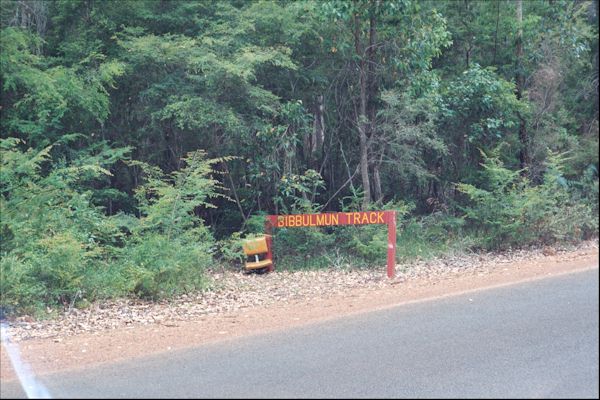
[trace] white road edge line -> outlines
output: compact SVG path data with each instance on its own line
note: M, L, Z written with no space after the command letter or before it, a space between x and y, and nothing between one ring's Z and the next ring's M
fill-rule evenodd
M25 362L21 360L20 353L17 345L12 343L9 337L8 328L3 322L0 326L0 332L1 342L7 351L11 363L19 381L28 398L41 398L48 399L52 398L44 385L36 380L29 365Z

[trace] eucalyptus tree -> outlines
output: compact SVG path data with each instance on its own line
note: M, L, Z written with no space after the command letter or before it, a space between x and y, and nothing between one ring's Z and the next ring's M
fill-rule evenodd
M482 142L465 130L459 119L445 117L440 119L440 128L447 132L451 157L447 160L444 180L456 180L465 172L473 178L478 174L480 159L479 147L489 150L503 140L510 146L502 148L503 160L513 168L525 168L534 183L541 183L548 151L570 151L572 156L567 163L567 175L573 177L580 175L587 168L597 169L597 122L595 106L597 95L597 65L595 61L598 39L597 12L593 1L522 1L521 18L517 16L517 2L503 0L493 1L463 0L465 1L433 2L448 20L448 28L452 34L453 42L434 63L435 70L442 76L442 87L450 89L462 79L464 87L474 63L494 74L498 82L489 85L489 90L513 81L515 102L502 95L494 100L510 108L495 108L496 119L506 121L498 137L493 134ZM469 113L482 116L489 112L485 103L479 102L479 108L473 103ZM463 137L472 151L457 154L457 146L461 147ZM461 163L467 167L461 172L454 168ZM510 122L515 111L518 118L516 125Z
M406 0L391 1L363 0L350 2L334 1L323 3L325 17L335 22L338 30L334 44L346 60L349 60L348 66L354 75L348 90L353 102L353 122L357 133L359 152L359 166L363 192L362 209L368 208L372 201L372 192L378 201L382 200L383 194L381 183L380 170L384 160L391 162L399 161L394 154L387 154L389 146L385 145L389 134L395 134L393 130L381 129L381 118L377 115L383 104L380 95L384 89L405 90L413 79L431 68L432 59L440 54L442 48L451 42L443 18L433 7L421 7L420 3Z

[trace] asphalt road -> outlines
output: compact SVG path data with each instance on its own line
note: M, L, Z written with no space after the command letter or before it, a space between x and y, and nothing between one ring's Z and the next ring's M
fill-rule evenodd
M275 333L232 340L187 350L152 356L102 367L40 377L53 397L134 398L291 398L364 398L599 398L599 294L598 269L587 271L440 299L408 304ZM12 383L2 387L2 397L16 397L22 392Z

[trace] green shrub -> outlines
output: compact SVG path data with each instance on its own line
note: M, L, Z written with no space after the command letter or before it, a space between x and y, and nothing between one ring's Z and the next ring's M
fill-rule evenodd
M249 237L243 238L241 232L235 232L229 237L218 241L216 245L219 255L219 259L221 263L229 265L235 268L239 268L243 265L246 258L242 246L243 241Z
M335 234L337 244L343 249L345 253L351 256L353 261L351 264L357 266L372 266L385 264L387 259L388 230L386 225L366 225L360 226L351 225L337 228ZM414 204L401 201L387 203L381 206L372 205L372 210L385 210L396 211L397 244L400 234L400 230L406 218L414 208ZM355 211L359 203L355 199L351 199L350 206L344 209L345 212Z
M50 147L37 152L31 149L22 152L19 148L21 141L10 138L1 140L2 164L0 170L0 197L3 273L2 305L25 309L34 306L39 308L42 304L70 306L76 298L89 294L86 277L111 256L110 246L122 235L114 218L105 216L102 210L90 203L91 191L85 189L86 182L110 173L101 165L91 164L80 158L71 165L57 164L51 166Z
M277 228L274 233L273 243L275 258L277 264L277 268L294 270L295 269L308 269L323 268L328 266L327 254L332 251L333 244L335 239L332 235L326 232L324 228L314 227L308 227L304 228Z
M77 296L81 295L83 284L82 280L87 268L90 256L86 250L84 244L79 241L69 232L65 232L37 241L39 247L30 259L32 266L32 274L45 288L46 303L56 299L62 304L67 305Z
M473 240L464 230L464 220L445 213L438 212L428 215L411 217L398 227L397 244L397 259L405 261L417 259L428 259L450 253L461 252L466 250L473 246Z
M241 268L244 264L246 257L243 251L242 245L244 240L264 235L265 219L266 214L257 214L249 217L246 222L243 231L235 232L230 236L220 240L216 243L216 247L218 254L219 261L223 264L233 267L235 269Z
M159 168L140 162L131 162L144 170L146 182L135 190L142 215L137 223L131 227L131 235L126 244L123 254L123 264L130 283L129 290L143 297L160 298L206 287L205 269L211 265L214 251L214 239L202 220L194 213L197 207L214 207L208 200L217 197L223 197L218 191L220 187L218 181L212 177L212 165L225 159L206 159L204 151L190 152L184 160L184 167L166 177Z
M500 160L494 155L489 156L482 152L484 158L483 171L485 186L481 187L462 183L457 185L458 190L466 194L471 204L461 207L470 229L476 237L480 238L480 246L489 249L499 249L511 246L519 246L537 243L551 243L561 240L580 240L583 236L584 232L598 230L597 215L591 205L578 202L569 187L569 183L561 173L565 158L559 155L550 154L547 160L543 183L537 186L531 186L528 180L520 175L520 171L512 171L504 167Z
M599 209L599 181L597 168L593 165L589 165L584 171L580 179L571 183L573 191L573 202L583 204L595 218L588 220L588 224L583 226L583 235L587 238L598 235L598 224L597 226Z
M165 234L153 233L147 234L134 243L129 244L126 249L127 255L123 261L128 284L127 290L139 296L156 299L163 298L204 288L209 284L205 274L205 268L211 265L212 257L209 251L211 244L210 236L206 228L202 227L206 232L198 233L197 240L185 240L181 238L169 239Z
M32 313L43 307L43 300L45 293L45 289L41 283L33 278L31 272L32 266L21 258L13 254L0 256L0 306L9 314L15 313L19 311L23 312Z
M0 175L1 290L0 306L11 312L37 312L45 306L70 307L97 299L134 293L141 296L157 298L202 288L208 285L203 271L211 264L214 247L213 237L195 212L197 207L210 206L208 200L217 196L218 184L211 176L211 165L219 160L206 160L202 152L192 152L184 159L185 167L165 177L159 169L138 163L145 168L147 181L137 189L141 218L123 214L108 216L92 202L92 191L87 189L96 178L111 174L98 160L117 160L123 153L117 150L114 158L98 156L76 159L69 163L51 161L50 148L39 151L19 149L20 140L9 138L0 141L2 152Z

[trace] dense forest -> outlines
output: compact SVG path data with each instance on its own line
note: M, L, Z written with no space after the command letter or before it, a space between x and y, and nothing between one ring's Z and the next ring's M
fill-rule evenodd
M79 304L106 297L132 295L155 298L208 287L206 268L240 268L240 239L262 232L264 214L391 209L398 210L398 258L427 257L450 251L502 250L510 247L575 241L598 236L598 0L447 0L199 1L1 0L0 206L1 216L1 306L10 312L28 312L49 305ZM387 232L379 226L277 230L278 269L384 265Z

